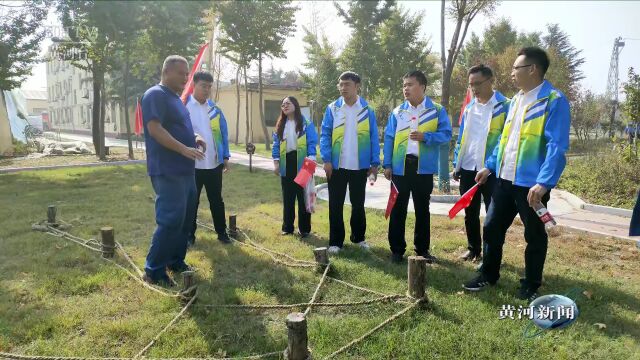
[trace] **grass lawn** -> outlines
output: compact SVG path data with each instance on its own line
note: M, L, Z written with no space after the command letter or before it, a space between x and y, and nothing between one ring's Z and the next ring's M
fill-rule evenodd
M97 156L93 154L79 155L58 155L38 157L34 157L35 153L30 157L0 157L0 169L5 168L30 167L62 165L72 165L90 163L96 163L101 162ZM128 148L120 147L110 147L110 155L107 155L107 161L121 161L128 160ZM134 155L135 159L140 160L145 159L146 155L144 150L140 148L136 149L134 143ZM87 144L92 148L93 145Z
M69 232L84 238L96 237L100 226L114 225L116 238L142 269L154 225L153 193L144 166L70 169L0 175L0 351L36 355L133 357L182 309L177 299L163 297L140 286L114 265L101 260L96 254L68 241L30 230L30 224L46 217L46 205L57 204L59 217L75 226ZM542 293L565 293L574 288L588 290L591 298L579 297L580 314L576 322L566 329L550 331L535 339L524 339L522 333L528 320L499 320L499 308L504 304L527 305L514 297L523 268L523 228L515 225L509 232L505 251L502 278L498 286L476 294L461 292L461 283L475 275L474 266L456 260L465 247L462 219L451 221L443 217L432 218L432 252L442 260L427 269L429 306L412 310L338 358L343 359L549 359L639 359L640 349L640 250L630 243L562 233L551 238ZM186 260L198 269L199 297L195 305L147 351L146 357L244 356L282 350L287 346L285 322L287 310L261 311L220 310L197 306L204 304L308 303L320 278L313 270L276 265L267 255L237 245L221 245L212 233L200 229L195 247L189 252ZM234 165L223 181L227 213L238 212L238 226L249 233L256 242L300 259L313 260L312 248L328 243L328 204L322 201L312 219L314 235L308 242L279 235L281 222L280 183L271 172L260 171L250 176L246 168ZM387 224L381 211L367 211L368 239L372 245L372 254L362 253L348 243L342 253L333 259L333 276L384 293L404 294L406 290L406 265L393 265L388 261ZM407 305L393 303L347 308L314 308L308 318L309 345L315 358L321 359L358 337ZM320 291L320 302L360 300L372 297L333 282L326 282ZM211 221L204 195L199 218ZM415 222L410 214L407 225L410 232ZM593 324L607 324L604 330ZM345 217L351 210L345 206Z

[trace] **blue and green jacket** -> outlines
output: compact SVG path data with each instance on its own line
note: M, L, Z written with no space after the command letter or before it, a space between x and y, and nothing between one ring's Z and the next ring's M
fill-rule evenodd
M303 164L304 158L308 156L316 156L316 148L318 141L318 136L313 123L303 117L304 126L302 131L298 132L297 145L297 170L299 171ZM281 176L286 176L286 152L287 146L286 141L286 137L281 140L275 131L272 136L273 140L272 155L273 160L279 160L279 168Z
M555 187L566 164L565 154L569 145L570 121L570 107L566 96L552 86L548 81L544 80L536 101L527 107L524 112L522 126L520 132L517 152L514 184L518 186L529 187L539 184L549 189ZM492 154L486 161L486 167L499 176L502 165L505 148L507 144L512 124L514 120L508 116L499 141ZM517 107L517 102L520 97L514 97L511 102L512 114L508 114L514 117Z
M216 147L216 156L217 154L219 164L223 163L223 160L230 158L230 154L228 138L228 129L226 119L222 111L213 100L207 98L209 122ZM187 103L191 101L197 101L191 94L187 99Z
M450 141L452 132L451 123L444 107L432 101L429 97L425 96L423 103L424 109L418 120L418 131L424 132L424 140L419 142L418 153L418 174L433 174L438 171L439 145ZM391 168L393 175L404 175L404 169L410 131L411 133L410 123L409 101L405 102L394 109L389 117L385 132L383 152L385 157L383 163L385 168Z
M345 120L342 110L344 103L343 97L341 97L327 106L321 127L320 146L320 151L322 158L325 163L331 163L334 169L339 169L343 142L344 138ZM358 159L359 169L367 169L371 167L380 165L380 149L377 124L374 111L363 98L359 97L362 109L358 115L357 122L357 129Z
M496 104L494 106L492 113L492 117L488 128L486 144L482 158L485 162L492 154L499 141L504 125L506 117L509 111L510 100L499 92L495 91ZM475 97L465 108L463 112L457 142L454 150L453 167L456 172L460 170L461 160L466 154L467 150L466 141L468 127L465 126L469 112L473 107L477 101Z

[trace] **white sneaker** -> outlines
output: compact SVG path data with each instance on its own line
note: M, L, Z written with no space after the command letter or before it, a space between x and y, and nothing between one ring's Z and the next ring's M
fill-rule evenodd
M341 248L337 246L330 246L327 251L331 254L336 254L340 252L341 250Z
M370 245L365 241L363 241L356 244L358 245L364 250L368 250L366 251L370 250Z

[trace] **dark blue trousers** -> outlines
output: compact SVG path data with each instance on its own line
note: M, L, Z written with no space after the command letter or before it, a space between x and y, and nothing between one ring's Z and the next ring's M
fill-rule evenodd
M190 234L197 209L196 200L197 193L194 175L182 176L163 176L151 176L151 182L156 194L155 207L156 222L157 226L152 238L151 245L146 259L145 270L152 278L159 279L165 272L166 267L183 265L187 249L187 242Z

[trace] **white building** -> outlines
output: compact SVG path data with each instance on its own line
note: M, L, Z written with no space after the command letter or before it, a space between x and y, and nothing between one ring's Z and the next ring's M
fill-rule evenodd
M52 129L58 129L65 132L91 134L93 100L93 86L91 73L71 65L70 61L49 58L46 69L49 117ZM126 127L124 113L121 106L117 103L108 101L106 105L105 124L105 133L111 136L126 135ZM130 117L130 122L133 126L135 119Z

